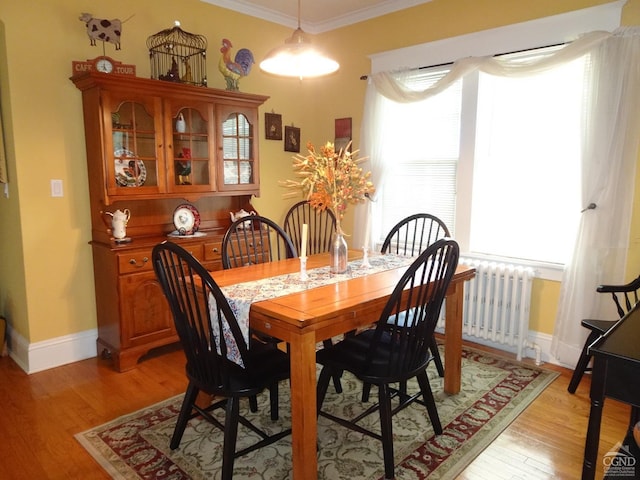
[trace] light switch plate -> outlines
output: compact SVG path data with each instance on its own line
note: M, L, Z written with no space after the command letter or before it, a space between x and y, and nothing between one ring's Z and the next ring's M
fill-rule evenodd
M51 179L51 196L54 197L63 197L63 184L62 180L58 179Z

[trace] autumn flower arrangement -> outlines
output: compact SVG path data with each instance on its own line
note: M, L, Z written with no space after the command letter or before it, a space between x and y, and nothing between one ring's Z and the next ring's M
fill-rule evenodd
M319 148L319 152L310 141L307 145L308 155L304 156L299 154L293 157L293 170L300 180L288 180L281 182L285 187L301 191L308 200L313 208L320 210L330 209L336 217L336 228L338 232L342 233L340 225L349 204L363 203L375 190L370 178L371 172L364 173L359 164L365 161L366 157L356 158L358 151L349 152L350 143L346 148L336 152L334 144L329 142Z

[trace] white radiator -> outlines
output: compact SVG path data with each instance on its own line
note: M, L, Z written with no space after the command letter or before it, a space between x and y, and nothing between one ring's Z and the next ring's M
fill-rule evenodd
M531 292L534 270L529 267L464 258L460 258L460 263L474 267L476 271L476 277L464 283L463 324L463 337L471 340L482 339L487 341L482 343L507 345L515 348L518 360L522 359L525 347L536 348L528 343L529 313ZM444 315L441 315L438 327L444 327Z

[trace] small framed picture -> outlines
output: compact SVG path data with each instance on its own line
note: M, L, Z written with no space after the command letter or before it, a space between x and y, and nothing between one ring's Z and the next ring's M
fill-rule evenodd
M350 143L352 139L352 120L349 116L349 118L341 118L335 120L335 139L334 143L336 152L349 148L347 149L350 153L352 150Z
M265 138L268 140L282 140L282 117L280 114L272 113L265 113Z
M293 152L300 153L300 128L292 126L285 126L285 133L284 150L289 152Z

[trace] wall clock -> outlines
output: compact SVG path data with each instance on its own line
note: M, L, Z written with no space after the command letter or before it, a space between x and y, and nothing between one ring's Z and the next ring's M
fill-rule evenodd
M92 59L88 59L85 61L72 61L72 74L75 75L90 71L96 71L108 74L129 75L136 76L136 66L131 64L124 64L109 57L103 55Z

